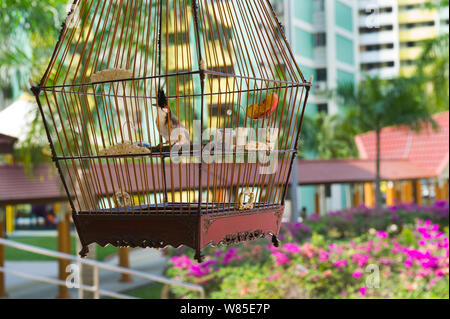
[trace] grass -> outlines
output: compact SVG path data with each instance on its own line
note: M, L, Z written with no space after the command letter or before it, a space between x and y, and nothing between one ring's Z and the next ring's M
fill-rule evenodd
M54 258L37 254L26 251L21 250L10 247L5 247L5 259L9 261L53 261L56 259ZM10 239L16 242L39 247L51 250L56 251L58 250L57 241L57 237L22 237ZM104 248L97 245L96 252L98 261L104 261L106 257L111 255L117 253L117 248L112 246L108 246ZM76 246L76 237L72 235L71 246L71 252L73 255L77 255Z
M147 286L124 292L124 294L139 298L146 299L161 299L161 293L164 285L162 284L156 283Z

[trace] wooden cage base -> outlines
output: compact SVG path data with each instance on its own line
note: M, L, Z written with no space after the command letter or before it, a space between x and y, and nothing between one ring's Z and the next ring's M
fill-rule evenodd
M163 248L170 245L177 248L183 245L195 249L197 261L202 262L204 257L200 252L209 245L227 245L259 239L271 235L274 246L278 245L278 235L284 211L284 206L279 206L274 208L254 210L250 212L232 212L213 214L193 215L163 215L113 214L87 214L73 213L73 219L81 241L82 249L79 253L81 257L86 257L89 245L95 243L103 247L109 244L118 247Z

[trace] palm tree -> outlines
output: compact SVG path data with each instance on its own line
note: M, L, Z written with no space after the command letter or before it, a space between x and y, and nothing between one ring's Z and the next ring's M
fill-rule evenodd
M358 133L348 122L346 118L337 114L331 115L321 112L313 116L305 116L303 124L301 143L303 153L308 152L314 152L319 159L345 158L349 158L357 155L357 150L352 137Z
M424 87L424 79L417 77L406 78L401 77L390 80L383 80L377 77L368 77L355 88L352 84L348 84L338 87L337 94L345 105L349 108L348 122L353 126L357 127L362 132L375 131L376 135L376 201L377 207L381 207L381 199L382 199L380 187L381 181L380 172L381 152L381 130L385 127L395 125L406 125L415 130L419 130L425 125L434 124L423 87Z

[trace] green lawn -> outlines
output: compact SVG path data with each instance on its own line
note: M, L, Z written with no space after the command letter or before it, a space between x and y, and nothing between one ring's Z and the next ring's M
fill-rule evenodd
M163 284L156 283L147 286L129 291L124 292L123 294L128 295L139 298L146 299L161 299L161 293L163 288Z
M15 261L54 261L54 258L41 255L9 247L5 247L5 254L6 260ZM57 237L22 237L20 238L14 238L11 240L21 243L36 246L55 251L57 251ZM117 248L112 246L108 246L104 248L97 245L97 260L102 261L107 257L117 252ZM75 236L72 236L71 247L71 251L73 255L77 255L78 253L76 250L76 240Z

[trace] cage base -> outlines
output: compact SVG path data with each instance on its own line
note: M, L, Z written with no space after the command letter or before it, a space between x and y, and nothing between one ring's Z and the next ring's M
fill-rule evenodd
M230 245L266 237L271 235L275 246L278 242L278 235L284 210L284 206L247 212L241 212L237 211L217 214L191 215L180 215L176 216L166 215L109 214L85 214L73 213L73 218L82 246L80 257L86 257L89 251L88 245L96 243L103 247L110 245L117 247L144 248L163 248L170 246L177 248L183 245L196 250L195 260L202 262L204 258L201 252L208 246Z

